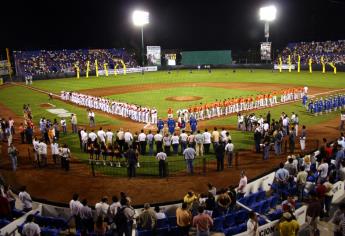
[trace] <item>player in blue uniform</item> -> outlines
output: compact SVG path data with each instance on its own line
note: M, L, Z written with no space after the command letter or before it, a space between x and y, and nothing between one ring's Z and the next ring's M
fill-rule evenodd
M197 121L194 116L191 116L190 119L189 124L190 122L191 131L192 133L196 132L197 128Z
M303 97L302 98L302 103L305 108L307 108L307 103L308 99L307 94L304 93Z
M158 128L157 133L158 133L162 132L161 131L164 127L164 122L160 117L157 123L157 130Z
M315 116L317 116L319 112L318 107L318 100L316 100L313 104L313 111Z
M322 96L318 103L318 111L321 116L323 112L323 99Z
M315 112L314 111L313 108L314 107L313 100L310 100L308 104L308 108L307 111L311 113Z
M176 121L175 123L174 119L170 118L168 118L167 125L168 125L169 133L172 135L175 131Z

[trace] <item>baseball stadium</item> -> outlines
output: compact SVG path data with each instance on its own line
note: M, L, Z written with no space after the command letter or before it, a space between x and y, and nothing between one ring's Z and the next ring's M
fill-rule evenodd
M207 38L201 43L190 46L195 40L190 32L186 43L166 38L156 39L161 29L157 24L157 3L148 1L146 10L127 11L134 32L111 38L117 42L115 46L96 37L69 45L63 42L64 36L60 35L53 48L41 38L43 47L14 40L13 48L0 48L0 137L1 141L0 178L0 235L250 235L344 235L345 157L345 47L344 32L325 32L326 36L314 28L315 42L309 33L288 29L292 36L283 39L273 34L286 34L274 24L283 24L284 10L293 11L295 4L265 4L246 9L235 1L233 7L243 11L258 11L260 17L253 16L263 30L257 38L255 49L244 50L240 47L251 48L253 39L238 35L241 46L231 43L209 44ZM344 7L342 2L326 1L315 6L319 13L324 5L335 10L334 19L344 19L341 11ZM177 6L164 6L165 11L173 13ZM124 9L123 3L115 3L120 9Z

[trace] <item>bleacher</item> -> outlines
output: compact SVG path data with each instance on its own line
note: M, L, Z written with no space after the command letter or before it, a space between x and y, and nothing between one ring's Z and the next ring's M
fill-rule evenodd
M253 181L248 183L245 190L246 194L243 198L237 199L236 205L235 209L229 210L222 215L213 216L214 224L212 228L212 233L220 232L227 236L235 235L242 236L246 235L248 215L248 211L253 211L257 214L259 223L259 235L264 232L267 235L274 235L274 231L271 230L279 221L283 214L281 196L283 195L296 194L296 185L292 182L288 188L280 189L274 182L275 171ZM35 222L40 225L42 231L42 235L61 235L63 232L68 233L72 230L70 223L70 212L69 208L60 207L44 204L37 203L35 209L26 214L19 210L15 210L13 215L19 218L11 222L4 219L0 220L0 235L9 234L15 235L15 231L21 233L27 214L35 214ZM155 235L178 235L178 229L176 220L175 211L181 204L165 205L164 207L167 218L157 222L157 226L155 230ZM337 181L333 186L333 198L332 203L336 203L343 199L345 192L344 181ZM306 211L307 207L301 202L296 202L295 215L299 224L302 226L306 224ZM133 229L132 235L141 236L152 235L152 230ZM318 177L313 174L308 177L308 181L313 185ZM136 208L137 216L141 212L142 208ZM319 150L310 155L314 157L319 154ZM312 166L311 169L316 171L316 166ZM80 231L76 231L76 235L80 235ZM106 235L110 235L109 231ZM305 192L306 196L309 194Z

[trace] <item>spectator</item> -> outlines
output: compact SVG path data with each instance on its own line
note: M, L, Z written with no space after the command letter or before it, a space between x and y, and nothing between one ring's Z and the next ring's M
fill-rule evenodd
M12 166L12 170L15 171L16 171L17 167L17 156L19 153L15 147L14 146L12 142L8 148L8 154L11 160Z
M72 197L72 199L69 204L69 206L71 213L71 217L74 218L75 222L77 228L79 228L80 224L80 211L83 206L83 205L79 200L79 195L76 193L74 193Z
M110 219L108 220L112 221L116 214L119 208L120 210L121 206L121 205L119 200L117 196L113 196L112 199L112 203L109 207L109 215Z
M3 190L4 196L8 201L12 210L13 209L15 208L16 197L12 191L9 185L4 185L4 189Z
M214 196L216 196L217 190L216 192L216 187L214 186L210 183L207 184L208 188L208 192L212 194Z
M157 153L156 158L159 162L159 175L162 179L163 178L167 176L166 169L166 160L167 156L166 153L162 152L158 152L160 153Z
M211 217L207 214L204 213L204 208L203 206L199 206L198 208L198 212L199 214L193 218L193 226L196 227L197 232L197 236L205 236L210 235L210 229L213 225L213 221Z
M300 142L301 152L303 153L305 151L306 143L306 126L304 125L303 124L300 138Z
M21 190L18 196L23 206L23 210L24 212L28 212L32 210L32 201L31 197L28 192L27 194L26 187L27 186L23 186L21 189Z
M307 208L307 219L306 219L310 233L310 235L318 235L317 232L318 232L317 225L321 215L322 210L320 201L317 197L315 192L311 191L310 194L311 200Z
M331 204L333 197L333 186L329 181L329 177L326 177L325 181L323 183L326 189L324 202L325 208L325 216L328 217L329 217L330 210Z
M296 206L296 203L293 195L291 194L289 194L287 198L287 199L282 202L282 206L283 212L288 212L292 214L295 210Z
M232 161L233 157L234 145L232 142L232 140L228 140L228 142L225 147L225 153L227 157L228 164L228 168L232 167Z
M193 162L195 158L196 154L195 150L189 145L189 147L185 149L183 153L184 157L185 161L186 159L187 165L187 172L189 172L192 176L194 172L193 169Z
M192 191L190 190L184 197L183 201L187 204L188 209L191 209L191 207L193 203L196 200L194 199L198 199L197 195Z
M205 202L205 210L206 210L208 214L212 216L212 213L215 208L216 204L215 200L215 196L211 193L209 191L208 196Z
M173 151L176 156L178 155L179 139L179 135L178 137L176 133L175 132L171 138L171 142L173 147Z
M154 211L155 211L157 220L164 219L168 218L167 217L165 213L163 211L162 213L159 206L155 206Z
M287 212L285 212L279 224L279 228L280 236L297 236L298 234L299 229L299 225L297 221L292 217L291 213Z
M138 156L134 149L132 145L130 145L129 148L125 154L126 159L127 157L128 169L128 176L129 178L137 176L136 175L136 169L138 161Z
M292 159L289 155L290 158L288 158L288 162L284 165L284 167L287 171L288 169L289 175L293 177L297 175L297 169L296 165L293 164L293 157Z
M71 154L70 150L67 145L68 144L64 144L62 149L61 150L61 157L63 160L64 167L66 171L69 171L70 165Z
M209 153L210 146L211 142L211 135L209 131L208 133L208 129L205 129L205 132L201 135L203 135L204 141L203 145L205 150L205 154L208 155Z
M308 174L305 170L305 167L303 166L302 165L299 172L298 172L296 181L297 183L297 187L299 195L299 200L302 201L303 201L304 195L304 190L306 183Z
M121 235L125 234L125 236L131 236L132 234L133 221L135 216L135 211L131 205L131 201L130 201L127 196L126 198L121 198L120 202L121 206L121 208L119 209L114 221L116 225L118 235Z
M328 169L329 167L327 162L325 162L325 159L322 159L320 164L317 169L318 170L320 174L319 175L319 181L320 183L324 183L326 181L328 174Z
M109 209L108 199L105 195L104 197L102 197L101 201L95 205L95 212L96 218L100 216L104 218L105 217L107 216Z
M144 204L144 208L143 210L137 219L138 226L140 229L151 230L155 228L157 222L157 218L155 212L151 210L150 205L147 203Z
M11 208L10 204L8 200L4 195L3 197L1 193L0 196L0 219L5 219L12 220L11 217Z
M187 203L183 202L181 207L177 208L176 213L177 223L180 233L181 236L188 236L192 221L192 215L190 211L189 211L187 207Z
M246 192L247 180L247 176L246 178L245 172L243 169L241 172L241 179L240 177L239 185L237 191L237 197L238 199L243 198Z
M247 232L246 232L248 236L257 236L258 234L258 222L257 217L255 212L251 211L248 214L248 218L249 218L247 222Z
M275 179L278 184L280 188L284 188L286 185L288 181L289 177L289 172L288 170L284 168L284 164L282 163L280 163L279 169L277 171L275 175Z
M26 221L26 222L23 227L22 234L22 235L27 236L39 236L41 232L40 228L38 224L34 223L34 215L31 214L27 216Z
M82 202L82 206L79 211L80 219L80 226L82 234L82 235L86 235L89 233L93 232L93 217L91 208L88 205L87 199L83 199Z

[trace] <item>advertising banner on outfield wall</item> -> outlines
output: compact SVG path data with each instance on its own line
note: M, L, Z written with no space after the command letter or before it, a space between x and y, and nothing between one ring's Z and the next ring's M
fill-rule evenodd
M156 71L158 70L157 66L150 66L148 67L127 68L126 70L126 73L140 73L144 71L145 72L151 72ZM116 69L116 74L124 74L124 69L122 68L118 69ZM104 76L105 74L105 70L99 70L99 72L98 72L100 76ZM108 72L109 75L114 74L114 69L109 69Z
M261 56L261 60L271 60L271 42L262 42L260 48Z
M160 66L161 64L161 47L159 46L147 46L147 64L150 66Z
M288 70L289 69L289 65L287 64L282 64L282 70ZM274 64L274 69L277 70L279 69L279 65L278 64ZM295 64L292 64L291 67L292 70L295 70L296 68Z

